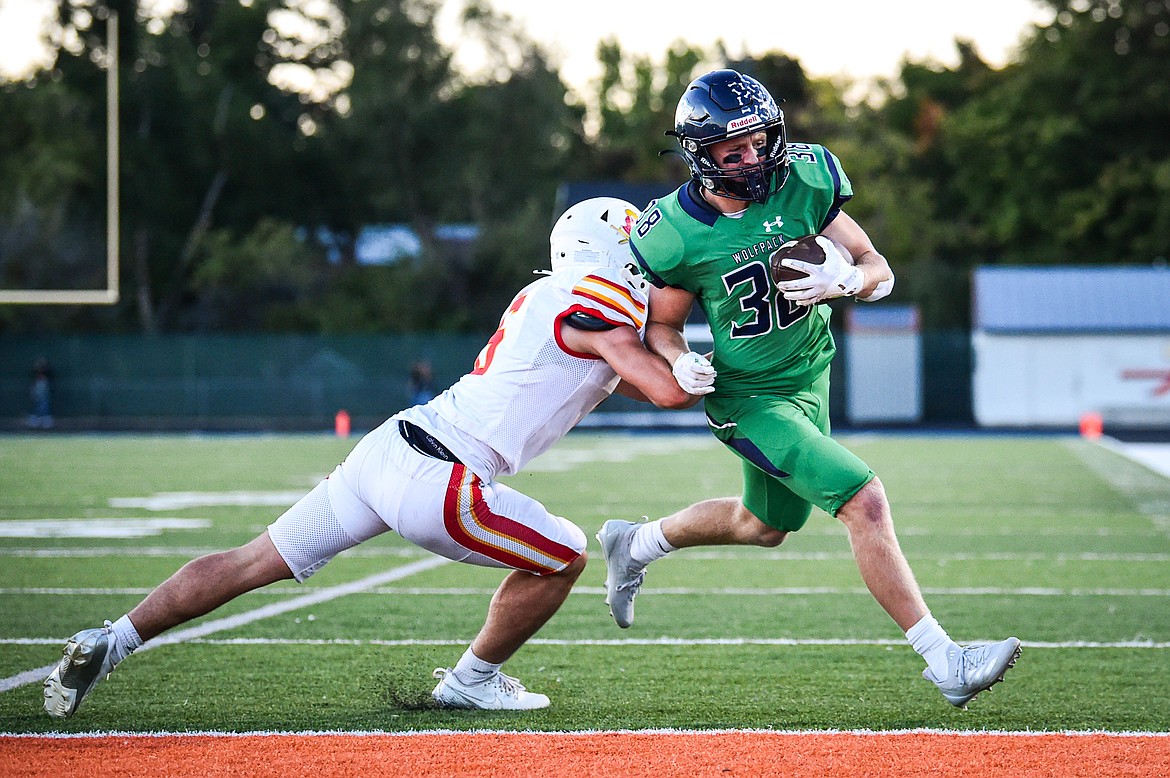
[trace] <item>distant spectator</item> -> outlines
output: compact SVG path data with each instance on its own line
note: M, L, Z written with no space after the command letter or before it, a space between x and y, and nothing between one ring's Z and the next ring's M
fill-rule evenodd
M433 382L433 372L429 361L419 360L411 366L409 382L409 398L412 405L424 404L434 398L436 394Z
M34 361L30 391L32 409L26 423L28 427L35 429L51 429L54 425L54 420L51 408L52 381L53 377L52 370L47 360L42 357Z

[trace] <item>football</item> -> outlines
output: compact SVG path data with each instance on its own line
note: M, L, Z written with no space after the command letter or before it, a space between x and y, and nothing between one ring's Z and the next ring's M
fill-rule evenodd
M769 258L770 271L774 282L791 281L807 277L807 273L782 265L780 260L790 258L814 264L823 264L826 258L823 248L816 242L817 234L812 234L785 243L774 251ZM853 261L847 249L837 241L833 241L837 248L851 265Z

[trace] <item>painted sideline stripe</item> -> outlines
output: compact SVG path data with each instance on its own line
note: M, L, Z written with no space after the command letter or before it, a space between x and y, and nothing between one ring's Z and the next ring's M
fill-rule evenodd
M1075 553L997 552L978 554L959 552L955 553L916 553L911 555L912 561L967 561L1092 562L1170 562L1170 553L1132 553L1086 552ZM221 547L195 548L137 547L118 547L68 548L12 548L0 549L0 557L69 558L110 557L196 557L225 550ZM769 551L743 547L743 549L700 551L689 549L674 559L715 560L854 561L852 552L803 552ZM402 548L354 548L343 553L347 557L421 557L430 555L420 549Z
M698 638L694 639L661 637L649 639L530 639L526 644L558 646L627 646L632 645L663 646L752 645L786 646L907 646L905 639L842 639L748 638ZM1030 648L1113 648L1170 649L1170 642L1140 641L1097 642L1087 641L1043 642L1023 641L1024 646ZM402 646L423 645L467 645L471 640L467 638L441 640L371 640L365 642L371 645ZM293 640L242 639L218 639L199 642L227 645L232 644L297 643ZM968 642L993 642L994 639L985 638Z
M1085 589L1065 589L1045 587L949 587L921 587L924 594L939 596L981 596L1100 597L1105 596L1170 597L1170 589L1143 588L1139 589L1111 588ZM757 596L820 595L871 595L866 587L831 587L713 588L661 587L640 589L639 596L665 595L669 596L714 595ZM152 587L72 588L61 587L0 587L0 595L85 595L134 595L143 596L152 592ZM439 596L491 596L497 589L485 587L396 587L382 586L366 590L364 594ZM314 587L280 587L264 587L249 594L276 596L317 591ZM606 594L604 587L579 586L572 589L571 594L595 596Z
M1143 529L1131 527L1119 528L1091 526L993 527L960 527L941 531L935 527L914 525L906 515L919 511L929 516L938 512L936 506L924 504L920 506L904 501L899 504L898 536L1005 538L1018 537L1109 537L1130 538L1163 537L1164 533L1156 529ZM64 522L75 523L80 527L94 529L94 533L75 537L118 539L128 536L120 534L103 535L98 531L105 527L115 531L125 524L135 525L146 523L164 528L183 529L204 528L214 525L213 519L187 518L144 518L123 517L89 518L62 517L51 519L0 518L0 536L21 537L31 540L52 536L45 534L19 536L10 531L14 527L24 524L52 528ZM842 524L820 524L800 529L800 537L830 537L847 538L847 532ZM1029 515L1034 518L1049 515L1068 521L1071 512L1065 508L1048 512L1031 505ZM1086 521L1095 520L1099 514L1095 512L1085 512ZM202 522L198 526L188 522Z
M82 548L0 548L0 557L68 558L113 557L185 557L192 558L225 551L224 546L210 547L140 547L128 545ZM416 547L394 548L364 547L351 549L344 552L346 557L430 557L430 553Z
M914 553L909 555L912 561L930 560L951 561L1046 561L1059 562L1082 561L1122 562L1170 562L1170 553L1125 553L1093 552L1071 553L1001 552L978 554L961 552L957 553ZM756 560L816 561L855 560L851 552L823 552L793 553L778 551L764 552L710 551L693 551L687 548L684 555L677 558L716 560Z
M1125 444L1112 437L1104 436L1097 441L1098 445L1118 453L1134 462L1142 465L1151 471L1170 479L1170 445L1164 444Z
M835 638L680 638L661 637L644 639L632 638L610 639L567 639L533 638L524 645L575 646L734 646L753 645L778 646L907 646L906 641L901 639ZM226 646L269 645L296 646L349 646L426 647L467 645L472 641L468 638L360 639L223 638L219 639L192 638L185 641L193 644ZM1129 649L1170 649L1170 641L1152 641L1063 641L1057 642L1023 641L1023 646L1030 648L1067 649L1098 648ZM50 645L63 643L62 638L0 638L0 645ZM968 642L994 642L989 637Z
M136 653L165 645L193 640L220 631L245 625L255 621L331 600L361 591L449 563L449 559L433 556L397 568L333 587L327 588L232 616L213 620L197 626L162 635L146 642ZM43 681L58 663L54 663L23 672L0 680L0 692L8 691L32 683Z
M390 736L396 737L441 736L463 737L469 735L579 736L652 734L704 736L730 734L752 734L788 736L823 735L862 736L871 737L930 735L961 736L1031 737L1059 735L1074 737L1110 737L1121 738L1170 737L1170 732L1159 731L1059 730L1006 730L921 728L884 730L864 729L787 730L746 728L742 729L709 729L648 728L639 730L631 729L584 730L562 731L482 729L457 730L441 729L398 731L374 730L313 730L291 731L262 730L242 732L212 730L198 731L158 731L140 732L119 730L69 733L57 732L30 733L0 732L1 738L36 739L63 739L199 737L245 738L249 737Z

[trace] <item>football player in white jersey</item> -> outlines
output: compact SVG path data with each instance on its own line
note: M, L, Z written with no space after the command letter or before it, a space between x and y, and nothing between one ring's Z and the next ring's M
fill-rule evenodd
M642 346L647 316L647 285L632 267L628 232L640 214L633 204L613 198L595 198L572 206L557 222L550 236L552 271L517 294L469 374L428 403L404 410L362 438L340 466L250 543L190 561L117 621L76 633L66 644L63 657L44 683L44 709L54 717L70 717L97 683L143 642L261 586L292 577L302 583L337 554L390 529L423 548L454 561L510 570L491 600L484 626L455 666L435 669L434 701L444 707L521 710L546 707L550 700L499 671L502 664L556 613L585 566L586 536L575 524L548 511L541 503L495 480L515 472L554 443L615 390L665 408L688 408L713 389L714 371L702 356L687 354L672 366Z

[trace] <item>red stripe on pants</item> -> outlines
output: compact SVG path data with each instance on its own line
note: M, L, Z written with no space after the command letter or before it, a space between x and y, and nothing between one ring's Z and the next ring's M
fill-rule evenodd
M576 551L545 537L529 527L508 517L493 513L483 497L480 479L461 464L455 462L447 488L444 504L444 526L451 537L466 548L513 568L540 574L554 573L565 567L579 555ZM465 528L460 498L465 489L469 499L468 517L490 534L513 541L518 545L531 548L540 554L556 560L562 564L554 567L473 536ZM464 487L465 479L469 479L468 487Z

